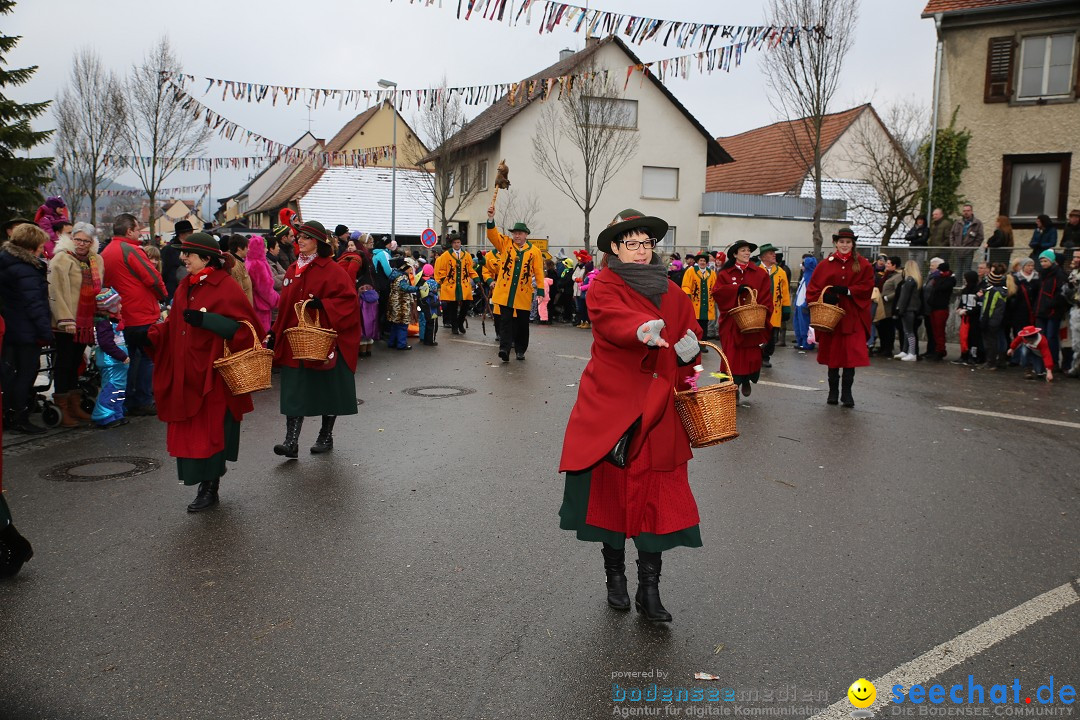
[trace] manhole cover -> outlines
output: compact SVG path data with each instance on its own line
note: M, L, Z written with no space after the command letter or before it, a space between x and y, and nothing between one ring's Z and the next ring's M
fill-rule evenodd
M425 398L445 398L462 396L475 393L475 389L465 387L453 386L422 386L418 387L408 388L403 391L405 394Z
M129 478L157 470L161 467L161 462L152 458L133 456L108 456L110 457L91 458L73 461L53 466L40 473L45 480L68 482L88 482L112 479Z

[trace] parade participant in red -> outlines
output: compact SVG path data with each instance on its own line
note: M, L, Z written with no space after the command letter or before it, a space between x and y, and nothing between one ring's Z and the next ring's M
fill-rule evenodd
M354 282L334 259L336 241L318 221L308 221L298 228L298 257L286 272L271 340L275 353L274 364L281 367L280 409L287 419L285 441L274 446L274 453L290 458L297 458L299 436L305 416L322 415L322 425L316 442L310 449L311 453L324 453L333 449L333 430L337 415L357 414L354 371L358 357L360 338L360 319ZM294 360L285 331L299 324L294 304L308 300L307 311L312 317L317 310L320 326L337 331L336 344L325 363Z
M591 359L582 375L578 396L567 426L559 470L567 474L559 527L576 531L579 540L601 542L607 581L607 601L614 609L629 610L625 573L625 539L631 537L638 549L638 587L635 605L651 621L669 622L672 618L660 601L658 586L663 552L677 546L701 547L697 505L687 481L687 462L692 456L689 439L674 406L674 389L686 389L686 379L699 358L698 325L690 299L667 277L666 268L652 250L668 229L666 221L626 209L597 237L598 248L611 255L591 285L588 298L593 337Z
M822 300L827 303L839 305L846 313L832 332L816 332L819 346L817 361L828 367L829 394L827 404L836 405L840 401L846 409L854 407L852 388L856 368L870 365L867 343L870 332L871 317L870 304L875 282L873 269L869 261L859 255L855 248L856 236L850 228L841 228L833 237L835 251L816 267L807 290L807 303Z
M234 350L250 348L254 339L242 320L252 324L259 339L263 332L255 312L239 285L233 281L227 267L234 259L221 251L219 244L212 236L199 232L186 237L180 244L180 256L189 274L178 283L170 313L166 322L151 325L148 330L126 330L127 344L144 347L154 362L153 385L159 419L167 423L167 450L176 459L179 481L185 485L198 485L197 497L187 508L188 512L197 512L217 505L220 478L226 473L226 461L237 461L241 419L254 408L250 395L232 395L219 372L213 368L213 362L223 356L225 342Z
M728 249L713 292L720 320L719 327L720 342L730 364L733 381L738 384L744 397L750 395L753 383L758 383L763 360L762 347L771 338L771 325L769 321L773 313L772 284L767 272L751 262L750 258L757 246L744 240L739 240ZM767 312L765 328L761 331L743 334L729 312L739 305L740 298L743 303L749 302L751 289L757 291L757 302L766 307Z
M33 555L32 545L14 528L10 511L2 493L2 448L0 448L0 578L11 577L18 573L24 563L30 560ZM0 316L0 345L2 345L5 328L4 320ZM0 423L2 423L2 414L0 414Z

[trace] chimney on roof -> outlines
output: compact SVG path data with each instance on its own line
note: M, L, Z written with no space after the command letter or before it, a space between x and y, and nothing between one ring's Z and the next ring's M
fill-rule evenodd
M586 38L586 47L592 47L599 44L601 38L598 36L593 36L591 35Z
M559 52L559 62L566 60L575 54L574 50L566 48Z

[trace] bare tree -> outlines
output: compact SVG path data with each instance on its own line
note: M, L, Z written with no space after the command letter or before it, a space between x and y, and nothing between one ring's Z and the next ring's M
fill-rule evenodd
M539 236L542 225L540 219L541 204L539 198L533 193L524 194L512 188L499 196L507 199L506 203L501 203L497 209L496 222L497 227L508 228L518 222L524 222L530 229L530 235Z
M878 196L873 206L858 199L848 199L849 210L858 213L869 220L876 234L882 238L882 245L887 246L891 238L918 211L920 191L925 186L925 176L918 150L930 133L929 109L915 100L896 102L885 109L884 118L878 118L871 108L872 117L867 117L854 128L854 145L848 159L860 170L860 175L873 189Z
M573 201L584 214L583 245L588 250L591 244L591 213L598 203L606 186L638 150L637 115L636 104L623 99L616 83L605 72L589 67L583 69L571 89L564 90L561 99L549 99L542 109L533 140L533 160L536 167L559 191Z
M131 167L149 198L151 234L155 231L155 223L157 212L157 193L163 182L180 167L183 157L199 154L205 147L211 135L211 129L182 109L175 93L163 80L162 72L177 74L181 68L167 37L163 37L139 65L134 66L126 87L126 101L128 112L128 120L125 130L125 141L131 155L135 156ZM143 163L139 158L148 158Z
M822 127L836 91L846 55L854 41L854 32L858 16L858 0L770 0L767 22L771 25L821 29L803 31L796 43L781 43L767 53L762 62L770 92L770 101L776 111L787 121L792 159L813 174L815 206L813 220L813 242L816 254L820 255L822 243L821 221L822 205Z
M432 198L441 237L445 237L451 222L460 210L469 204L483 186L482 170L475 155L453 138L466 123L460 95L439 93L436 100L422 110L417 120L418 130L427 146L434 149L429 154L419 142L404 148L406 163L421 166L421 159L427 159L433 169L421 178ZM494 178L494 168L487 168L489 186ZM446 87L445 78L442 87Z
M54 113L57 123L56 156L61 175L70 186L66 195L73 217L77 215L84 196L90 199L90 222L95 225L99 187L117 176L123 167L116 163L108 163L107 156L122 154L126 116L122 84L113 72L106 70L97 52L88 46L74 52L68 86L60 93L54 105Z

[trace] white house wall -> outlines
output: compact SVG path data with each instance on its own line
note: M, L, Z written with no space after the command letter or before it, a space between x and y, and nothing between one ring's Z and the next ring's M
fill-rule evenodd
M638 128L639 146L637 152L608 184L591 216L592 241L618 212L629 207L661 217L677 228L677 244L698 243L701 196L704 191L707 147L705 136L650 82L635 71L623 97L638 101ZM489 190L480 193L454 219L469 223L471 245L477 241L472 235L486 218L486 209L490 202L496 165L504 157L510 169L511 189L500 192L500 205L509 194L536 195L542 209L532 227L534 237L548 238L552 247L581 247L584 233L583 213L535 168L532 158L534 128L542 116L543 102L535 101L502 128L497 150L488 155ZM679 167L678 200L645 199L641 197L642 170L644 166ZM631 60L616 46L610 43L597 53L598 64L609 67L617 83L622 83ZM557 98L546 103L558 103ZM470 167L475 172L475 160Z

